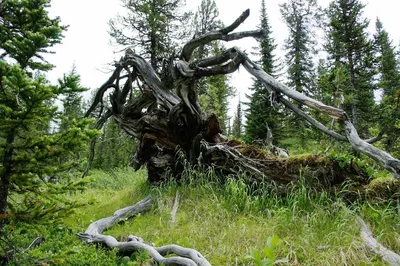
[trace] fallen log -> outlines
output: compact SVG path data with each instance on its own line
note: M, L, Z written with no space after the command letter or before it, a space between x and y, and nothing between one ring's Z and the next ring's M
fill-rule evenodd
M360 227L360 231L361 237L365 245L370 252L377 255L381 257L383 261L387 262L389 266L399 266L400 264L400 255L388 249L381 244L374 238L373 234L361 217L357 217L356 221Z

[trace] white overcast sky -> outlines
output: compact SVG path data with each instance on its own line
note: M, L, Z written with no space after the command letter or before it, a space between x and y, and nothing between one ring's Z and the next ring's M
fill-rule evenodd
M81 77L82 85L95 90L106 81L110 74L107 65L116 58L114 52L118 49L110 45L110 39L108 33L108 21L122 10L120 0L53 0L49 11L51 16L61 16L62 23L69 26L62 44L58 45L52 50L57 53L46 58L57 67L49 73L48 78L53 82L71 69L74 63ZM398 45L400 40L400 18L399 14L400 6L400 0L363 0L367 4L364 15L370 19L370 30L374 32L375 21L378 16L381 20L384 27L389 33L395 44ZM250 17L237 30L253 30L259 22L259 13L261 0L236 1L232 0L215 0L219 9L221 20L226 24L233 22L245 9L250 8ZM274 38L278 46L277 55L283 55L281 45L288 34L280 14L279 5L286 0L266 0L267 11ZM248 92L247 88L252 84L250 77L242 67L240 70L232 75L231 82L241 96L241 100L245 99L244 94ZM255 44L253 40L248 39L225 44L227 47L238 46L245 50L250 51ZM186 7L194 11L202 0L186 0ZM231 99L231 114L234 112L238 97ZM319 4L325 8L331 0L318 0Z

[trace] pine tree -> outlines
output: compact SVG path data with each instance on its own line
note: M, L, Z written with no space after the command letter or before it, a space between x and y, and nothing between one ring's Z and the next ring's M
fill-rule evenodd
M60 131L64 131L73 125L77 121L81 120L84 116L82 93L88 90L88 89L81 86L80 81L80 75L77 73L75 65L72 69L68 74L64 74L63 78L58 80L59 86L66 88L65 96L62 100L63 108L61 120L60 125Z
M234 96L234 88L229 85L229 78L225 75L214 76L208 77L203 80L202 79L198 85L200 90L199 97L200 103L204 111L206 116L210 116L212 114L216 115L220 124L222 130L224 134L227 132L228 114L229 105L228 100L229 97ZM212 51L210 51L213 55L217 55L221 53L222 49L220 48L218 43L215 43Z
M236 114L235 112L232 128L232 134L234 138L239 139L241 138L242 134L242 119L243 115L242 113L240 97L239 96L239 101L237 107Z
M392 153L394 149L397 145L398 149L397 153L400 153L400 146L398 141L400 134L400 124L397 122L400 121L400 74L396 57L396 52L388 33L383 27L381 21L377 18L376 25L376 32L374 36L375 41L376 53L378 64L378 73L380 74L378 86L382 91L382 99L379 108L379 122L382 128L386 127L387 137L384 141L387 150Z
M202 1L196 12L194 16L193 23L194 35L198 36L217 29L222 27L223 23L219 19L219 11L214 0L202 0ZM201 45L193 55L194 58L199 59L203 59L209 56L214 54L212 50L215 50L215 46L209 45Z
M71 168L77 162L59 162L58 158L78 151L85 147L86 141L97 133L87 129L89 121L85 120L75 123L68 129L61 132L55 132L51 128L61 117L54 103L58 96L70 93L73 89L62 86L51 86L45 78L43 72L51 69L52 65L43 60L43 55L49 52L48 49L61 42L62 34L66 27L62 26L59 18L50 19L46 8L50 5L50 0L33 0L29 1L9 0L3 0L0 6L1 21L0 26L0 118L1 122L0 127L0 230L3 230L4 221L28 221L53 220L53 213L66 214L74 204L61 196L75 186L71 184L55 186L45 183L46 177L58 175Z
M286 62L288 66L288 85L294 88L299 92L307 94L312 94L312 83L314 71L314 65L312 55L314 51L315 42L313 39L313 26L318 15L318 8L316 0L288 0L288 2L280 5L282 16L289 30L289 35L285 42L284 47L286 51Z
M136 53L149 60L154 70L159 71L162 64L163 59L168 58L173 52L178 40L179 42L186 34L179 31L180 25L188 22L188 15L181 12L181 8L184 4L184 0L121 0L123 6L127 12L125 16L118 16L114 19L111 19L109 23L110 29L110 34L117 44L124 46L130 46L134 48Z
M301 93L308 95L314 95L314 80L315 72L313 56L316 52L316 44L313 38L315 25L319 15L319 9L316 0L289 0L280 6L281 14L289 30L289 36L285 41L284 48L286 51L285 60L288 67L288 85ZM307 136L306 123L292 114L287 117L288 133L292 135L296 135L300 139L301 145L305 145ZM307 112L307 108L298 103L297 106Z
M251 143L255 140L265 140L267 132L266 126L267 122L272 131L275 131L279 126L278 118L279 114L270 103L268 90L257 80L255 80L252 87L249 89L253 91L252 96L246 96L249 100L246 118L247 120L245 138L246 142ZM259 52L260 58L259 62L262 66L263 70L272 75L274 75L276 67L276 62L274 52L276 45L272 36L272 31L270 26L266 9L265 0L262 0L261 8L260 23L261 21L259 28L264 30L264 36L257 40L259 45Z
M211 114L215 114L219 120L222 131L226 134L227 130L228 116L228 97L235 95L234 94L234 89L229 85L229 81L226 75L207 77L199 81L197 85L197 89L199 92L200 103L204 111L206 116L210 116ZM194 16L193 23L194 35L198 36L217 29L223 26L222 22L218 19L219 13L218 9L214 0L202 0L201 4L198 8ZM209 45L203 45L196 49L193 55L193 60L200 60L212 56L219 55L224 49L224 48L221 42L217 41Z
M132 157L132 151L136 149L137 143L136 139L134 139L122 132L119 127L115 120L109 120L103 127L103 133L97 142L96 150L94 159L93 163L93 167L107 171L120 167L127 167L131 163L130 160Z
M335 0L330 5L327 11L329 21L326 28L328 39L326 46L331 66L331 72L333 73L339 68L344 68L349 78L349 86L343 89L344 102L343 107L347 113L351 115L352 122L362 137L368 137L368 127L371 126L372 118L371 112L374 108L374 87L372 81L374 75L373 44L368 38L367 29L370 21L363 17L363 10L365 6L358 0Z

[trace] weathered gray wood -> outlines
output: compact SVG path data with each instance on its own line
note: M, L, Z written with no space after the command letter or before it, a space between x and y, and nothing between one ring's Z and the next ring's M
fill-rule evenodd
M257 37L262 36L263 32L262 30L249 31L241 32L230 34L228 34L237 28L237 27L247 19L250 13L249 9L245 10L239 18L229 26L219 30L207 33L196 38L195 38L184 45L181 55L181 59L185 60L185 61L189 62L193 53L195 49L201 46L209 43L216 40L230 41L235 40L241 39L247 37Z
M86 230L85 233L89 235L95 236L101 234L101 233L122 220L130 218L140 213L150 210L153 205L153 200L151 197L147 197L136 204L116 211L111 217L103 218L90 224Z
M343 122L347 138L353 148L365 154L376 161L382 166L393 174L396 178L400 180L400 161L389 154L373 146L366 141L359 138L357 131L343 110L334 107L328 106L320 102L302 94L294 90L279 82L269 75L247 57L239 48L235 48L237 52L243 56L246 60L243 65L249 73L253 75L267 87L288 97L323 113L330 115L330 116ZM340 140L343 140L341 135L328 129L324 126L313 119L297 108L288 101L282 98L282 102L300 116L301 116L322 131ZM374 139L370 139L369 141L374 141Z
M345 112L340 109L326 105L318 101L300 93L279 82L260 68L260 67L253 62L238 48L235 49L247 60L243 64L243 65L247 71L261 81L264 85L268 86L273 87L275 91L282 94L311 108L315 109L328 115L336 119L345 118Z
M182 247L178 245L167 245L159 247L154 247L143 242L140 237L129 236L127 241L118 241L112 236L101 234L106 230L120 221L130 218L140 213L150 210L153 205L154 200L150 197L146 197L146 198L134 205L116 211L111 217L103 218L90 224L84 233L78 233L77 236L86 243L101 243L110 248L118 248L122 253L146 250L156 263L168 266L170 265L195 266L212 266L197 250ZM171 254L175 254L178 256L172 257L164 257Z
M399 266L400 264L400 255L388 249L378 242L374 237L372 233L368 227L363 220L359 217L357 217L357 222L360 227L360 231L361 237L363 241L367 248L370 252L379 256L386 262L391 266Z
M349 120L345 120L344 123L345 130L347 137L353 148L367 155L376 161L380 163L381 166L393 173L396 178L400 180L400 161L384 151L381 150L368 143L360 138L359 137L357 131L353 125Z
M165 88L160 79L152 68L150 64L145 60L141 57L135 54L131 49L127 49L125 56L120 63L124 67L130 66L134 66L137 70L145 83L154 92L154 96L157 98L157 102L163 106L169 109L180 102L178 97Z

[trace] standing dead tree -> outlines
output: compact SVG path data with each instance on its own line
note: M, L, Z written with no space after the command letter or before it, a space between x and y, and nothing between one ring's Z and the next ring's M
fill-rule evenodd
M287 107L321 131L338 140L350 142L353 148L369 156L392 173L396 178L400 179L400 161L370 144L375 139L367 140L360 139L356 130L343 110L326 105L289 88L266 73L257 65L248 58L246 54L237 47L229 48L219 55L199 60L192 60L193 51L203 45L218 40L227 42L248 37L259 37L263 35L261 30L238 32L232 32L250 15L247 9L236 21L227 27L198 36L184 45L179 56L173 57L166 61L160 75L155 72L149 63L129 48L125 54L115 65L115 69L110 78L100 87L92 104L85 115L89 116L97 109L99 120L96 126L101 127L108 118L113 117L127 134L139 139L140 144L136 153L136 166L146 165L150 182L158 182L170 174L178 178L183 166L176 162L176 153L178 149L184 152L191 163L196 163L198 156L202 154L202 164L213 166L228 173L235 173L238 169L250 173L253 180L270 182L279 187L297 180L299 167L306 166L317 172L317 177L323 179L327 185L343 182L345 178L356 175L362 177L363 182L367 183L367 177L357 169L350 167L346 173L335 168L335 162L330 162L333 171L326 171L327 161L323 161L324 167L316 159L314 163L304 160L269 158L262 156L248 156L247 148L240 144L230 141L223 135L217 119L214 115L205 119L200 106L196 86L198 80L205 77L232 73L242 66L266 86L277 102ZM292 100L316 110L340 121L347 135L342 135L329 129L308 114L296 107ZM110 107L105 107L103 99L107 90L112 90L110 97ZM289 161L295 165L292 170L287 170Z

